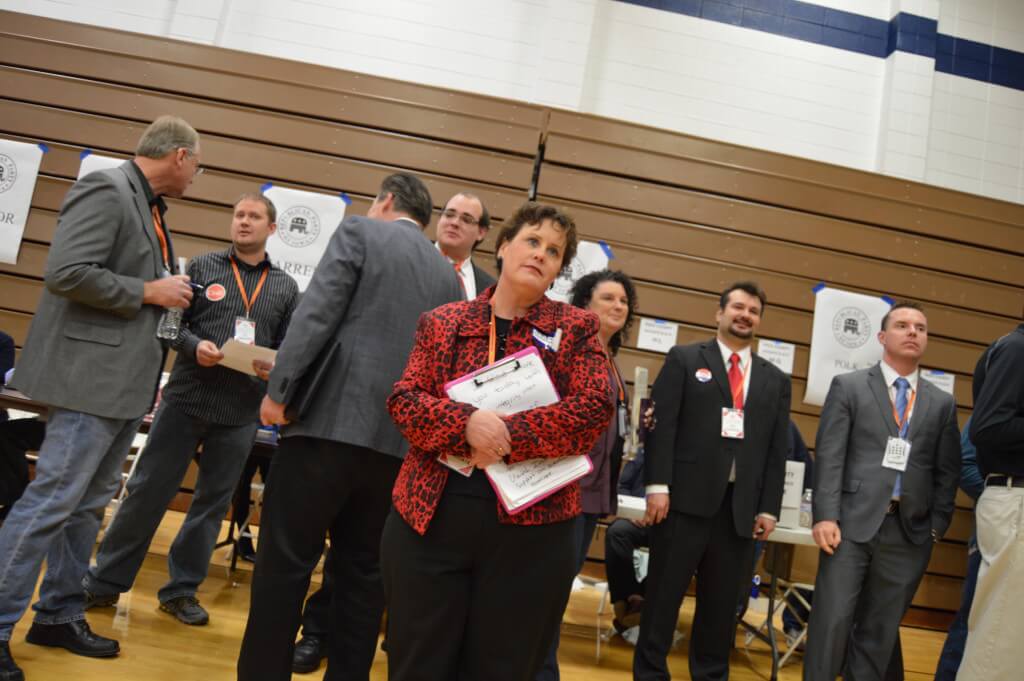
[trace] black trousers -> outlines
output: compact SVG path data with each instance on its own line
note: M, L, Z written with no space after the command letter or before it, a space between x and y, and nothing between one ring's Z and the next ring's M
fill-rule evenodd
M334 549L329 547L325 560L324 570L320 588L306 600L303 610L301 635L326 638L330 630L330 613L334 590Z
M312 438L292 437L283 439L273 460L264 496L259 548L253 578L250 610L238 663L238 681L288 681L291 677L295 637L312 571L323 551L325 536L329 533L335 554L332 571L336 586L331 603L327 680L367 681L375 652L384 601L379 566L381 532L390 506L391 492L401 460L362 447Z
M605 536L605 565L611 602L625 601L632 595L644 595L644 585L637 581L633 555L634 549L650 546L650 529L646 527L639 527L629 520L618 518L610 525Z
M35 451L39 449L45 436L45 422L37 419L16 419L0 421L0 521L4 518L9 510L21 496L29 482L29 473L26 455L27 451Z
M535 526L499 525L494 499L445 494L425 535L419 535L394 510L388 517L382 543L382 568L388 608L388 664L390 681L532 681L550 647L569 596L575 567L574 520Z
M753 538L739 536L736 531L732 511L732 485L730 485L719 510L708 519L670 510L665 520L651 529L650 561L646 587L646 597L634 659L634 678L638 681L665 681L671 678L667 663L681 604L693 575L697 573L696 605L689 648L689 666L693 681L723 681L728 678L730 652L735 639L737 584L748 575L753 546Z
M242 525L248 515L251 504L251 487L252 481L258 470L265 487L268 481L271 458L250 453L248 457L233 496L232 504L233 508L232 515L234 521L239 530L245 529Z

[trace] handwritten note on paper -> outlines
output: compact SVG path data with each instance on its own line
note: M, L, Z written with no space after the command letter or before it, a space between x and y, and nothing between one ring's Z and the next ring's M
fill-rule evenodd
M536 348L528 349L445 386L448 396L455 401L468 403L478 408L496 411L500 413L511 414L552 404L558 401L558 395Z
M592 469L592 464L586 455L555 458L532 459L510 465L499 463L488 466L485 470L501 499L503 505L511 514L523 508L589 473Z

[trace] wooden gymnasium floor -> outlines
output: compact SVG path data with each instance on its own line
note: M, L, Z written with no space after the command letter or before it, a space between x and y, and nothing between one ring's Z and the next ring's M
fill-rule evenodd
M26 644L23 640L33 614L29 611L15 630L11 649L29 681L51 681L62 678L83 681L226 681L235 679L235 664L248 608L250 568L246 563L229 580L223 550L218 550L208 578L199 591L200 600L212 615L210 624L203 627L186 627L159 610L155 594L166 578L166 551L184 515L173 511L166 516L132 592L125 594L116 610L110 608L89 612L89 623L99 633L119 639L123 651L117 658L102 660L85 659L64 651ZM595 626L598 596L592 588L573 593L563 624L560 654L561 675L565 681L603 681L631 679L632 647L618 637L603 645L600 662L595 660ZM932 680L935 664L944 639L944 633L904 627L902 631L907 681ZM771 665L766 646L756 643L744 650L742 635L738 635L729 677L735 681L767 680ZM673 679L690 679L687 669L687 638L683 639L669 658ZM378 651L371 677L374 681L383 681L387 678L386 656ZM687 598L680 616L680 631L687 632L692 616L693 601ZM779 676L784 681L800 680L799 662L785 666ZM293 675L293 679L321 679L324 667L310 675ZM606 615L604 625L611 624Z

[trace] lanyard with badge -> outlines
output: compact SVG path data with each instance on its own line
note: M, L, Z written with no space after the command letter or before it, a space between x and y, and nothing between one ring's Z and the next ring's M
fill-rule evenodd
M617 392L617 419L618 433L619 437L626 438L628 434L628 417L626 405L626 396L623 382L616 365L606 350L605 355L616 384Z
M893 408L893 415L898 427L898 437L888 437L882 464L884 467L896 470L900 472L905 472L908 462L912 444L906 439L912 407L915 401L917 392L912 391L908 400L902 420L901 420L894 403Z
M234 275L245 309L245 316L240 316L235 318L234 340L250 345L256 345L256 322L251 317L251 311L257 299L268 276L269 268L264 269L250 299L247 293L235 258L230 256L231 263Z

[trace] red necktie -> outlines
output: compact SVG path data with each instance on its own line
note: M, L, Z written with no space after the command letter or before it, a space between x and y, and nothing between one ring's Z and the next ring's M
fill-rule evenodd
M463 289L464 294L468 299L468 293L464 279L462 274L461 267L462 263L453 261L452 262L453 267L459 281L459 282Z
M728 372L728 376L733 400L733 408L742 410L744 401L744 379L743 374L740 368L740 357L737 353L733 353L730 358L730 367Z

